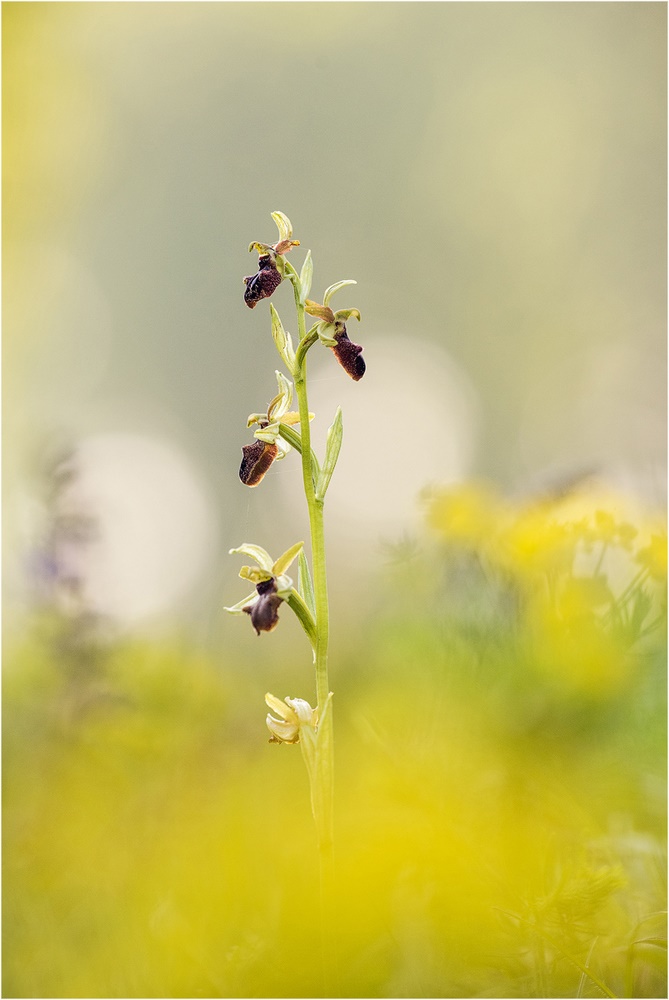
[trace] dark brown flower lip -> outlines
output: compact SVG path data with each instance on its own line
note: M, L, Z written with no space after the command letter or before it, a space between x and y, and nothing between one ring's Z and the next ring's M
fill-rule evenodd
M361 355L364 348L352 342L348 336L345 324L337 322L334 337L338 346L331 348L341 366L354 381L359 381L366 372L366 364Z
M259 271L254 275L244 277L245 288L244 299L249 308L254 308L259 301L272 295L282 280L272 255L268 253L260 256L258 263Z
M239 475L241 482L250 487L256 487L262 480L278 454L278 448L276 444L272 444L257 439L251 444L242 446L243 456L239 471Z
M256 588L259 599L252 604L246 606L241 610L250 615L251 622L258 636L262 632L272 632L279 623L278 609L283 600L277 593L277 584L275 578L257 583Z

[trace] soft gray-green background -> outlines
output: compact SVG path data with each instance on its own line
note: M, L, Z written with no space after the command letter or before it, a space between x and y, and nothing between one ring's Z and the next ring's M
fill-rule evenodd
M417 493L424 484L484 476L518 493L589 473L652 504L663 504L665 476L666 5L657 3L203 3L17 4L3 5L5 245L5 481L9 596L21 597L25 554L38 540L47 514L38 482L51 451L83 441L84 492L113 537L91 571L93 602L128 621L187 612L220 641L220 605L242 597L228 547L250 539L278 552L306 532L297 463L292 455L254 492L240 486L237 472L247 413L264 407L273 394L275 358L265 302L251 313L242 302L242 277L255 269L248 242L275 240L271 210L288 213L303 245L292 253L298 267L306 247L315 255L314 297L335 279L355 277L358 287L339 294L339 306L357 305L364 321L350 334L365 346L368 374L354 386L324 349L314 361L311 403L320 440L338 402L344 408L346 441L329 508L334 596L343 591L351 563L359 581L385 542L397 542L421 524ZM294 333L290 288L281 287L273 301Z

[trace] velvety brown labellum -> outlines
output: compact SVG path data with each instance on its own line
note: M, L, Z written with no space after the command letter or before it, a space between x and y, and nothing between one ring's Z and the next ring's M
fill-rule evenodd
M361 356L363 348L353 343L349 338L344 324L337 324L337 328L334 336L337 341L337 346L332 348L337 359L341 365L353 380L358 381L362 378L366 370L366 365L364 360Z
M243 299L250 308L254 308L258 301L271 296L281 282L281 277L272 258L268 253L259 257L258 268L258 273L252 276L248 276L243 279L246 286Z
M257 584L256 589L259 595L259 600L241 609L250 615L252 624L258 636L262 632L270 632L276 627L279 621L278 614L278 609L283 600L277 594L277 581L273 578Z
M258 440L242 447L243 457L239 472L240 481L251 488L259 484L275 459L278 452L277 444L272 444Z

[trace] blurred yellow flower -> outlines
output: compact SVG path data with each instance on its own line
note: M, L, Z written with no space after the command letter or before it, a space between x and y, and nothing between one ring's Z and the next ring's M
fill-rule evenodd
M667 537L665 533L651 535L650 544L637 552L637 560L643 567L647 569L651 577L656 580L665 581L667 577L668 560L667 559Z
M484 547L499 530L500 523L504 516L504 508L499 498L485 485L472 483L432 492L426 492L423 496L427 503L427 520L429 527L443 536L449 542L472 548Z
M617 526L614 518L609 512L601 510L596 510L594 516L595 524L597 531L600 540L607 542L612 542L616 536Z
M528 664L535 674L550 682L556 696L561 689L563 695L579 692L592 698L607 697L620 688L629 676L630 662L627 649L604 627L592 609L592 603L601 604L602 594L589 592L588 581L571 581L557 607L538 594L527 609L525 638Z
M575 536L568 526L558 521L550 505L542 503L530 506L521 511L500 535L500 555L507 568L520 575L552 572L569 571L573 561Z

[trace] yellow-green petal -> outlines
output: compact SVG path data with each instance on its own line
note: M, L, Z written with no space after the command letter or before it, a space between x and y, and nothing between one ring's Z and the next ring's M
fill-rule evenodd
M245 579L257 585L257 584L273 578L272 574L258 567L243 566L240 570L239 575L240 578Z
M254 603L259 599L258 592L254 590L249 596L230 607L224 607L224 610L232 614L242 614L244 607Z
M260 567L268 572L272 575L272 568L273 564L270 555L263 548L252 543L243 543L240 547L229 550L229 554L240 554L248 556L256 562Z
M325 306L328 306L330 299L335 292L345 286L357 284L357 281L350 279L344 279L329 286L325 293L323 302Z
M292 237L293 231L292 225L288 217L283 213L279 211L273 211L271 216L277 226L279 233L279 241L288 240Z
M272 572L274 576L279 576L285 573L285 572L297 556L304 546L304 542L302 541L297 543L284 552L275 562L272 567Z
M286 702L267 692L265 696L265 701L268 707L283 719L297 725L298 720L294 711Z

